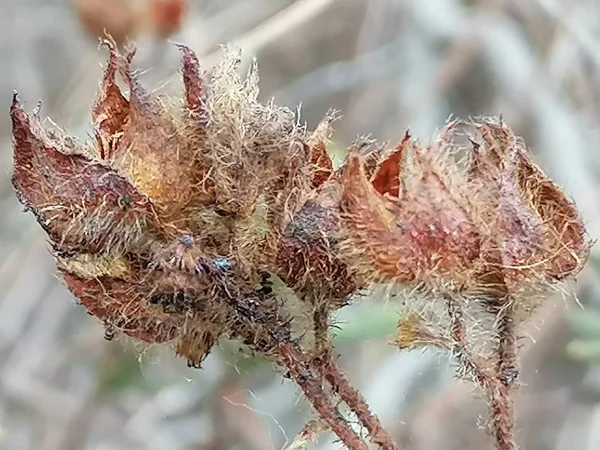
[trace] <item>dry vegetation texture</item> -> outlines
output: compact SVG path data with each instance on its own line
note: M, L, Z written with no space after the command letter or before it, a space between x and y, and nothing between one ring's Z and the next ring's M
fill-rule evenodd
M367 449L363 435L336 411L341 401L378 447L421 450L485 448L490 442L478 418L481 406L462 385L449 384L439 358L450 357L459 379L478 385L490 408L489 433L499 449L512 449L515 387L526 384L517 401L517 441L525 450L571 448L577 433L577 448L596 448L596 406L577 401L578 380L597 369L561 358L566 343L563 283L579 273L588 258L596 225L594 136L588 123L596 121L597 65L589 14L562 16L560 3L541 1L528 6L499 2L348 2L343 5L322 1L193 4L156 0L142 7L140 2L106 2L101 15L97 2L73 2L71 31L49 29L65 49L69 72L46 81L43 67L7 59L22 76L0 88L20 88L11 105L13 160L8 133L5 160L14 166L12 182L22 206L33 215L47 236L34 227L27 241L23 221L7 183L2 248L0 319L1 393L0 448L92 449L107 438L115 448L280 448L300 432L294 446L332 430L350 449ZM65 299L45 252L49 246L61 280L88 312L104 325L104 334ZM584 271L579 293L586 306L594 309L595 275ZM311 410L296 412L294 384L324 421L306 423ZM374 415L337 366L338 349L349 374L379 418ZM294 382L283 385L255 355L274 363ZM112 26L117 40L104 40L104 53L94 48L94 38ZM395 146L356 136L369 132L382 138L404 136ZM78 71L73 60L88 42L91 48ZM164 350L166 346L189 362L189 373ZM26 84L31 77L41 77L46 95ZM259 53L263 75L259 94L257 63L246 54ZM15 18L34 12L9 1ZM101 341L119 336L133 351ZM556 175L558 185L535 163L539 158ZM580 54L567 68L558 62L575 50ZM139 40L139 52L123 45L130 36ZM177 40L195 49L163 41L180 30ZM246 51L216 47L229 40ZM89 68L108 53L101 72ZM444 120L452 111L471 120ZM329 111L332 106L344 111L343 121ZM561 187L566 184L584 216ZM42 112L32 94L47 100ZM502 111L504 119L478 116ZM85 33L69 47L67 37ZM525 135L536 156L516 133ZM322 448L338 445L320 438ZM302 118L294 107L304 101ZM525 339L534 330L536 345ZM332 352L332 335L340 345ZM341 317L350 322L338 330Z

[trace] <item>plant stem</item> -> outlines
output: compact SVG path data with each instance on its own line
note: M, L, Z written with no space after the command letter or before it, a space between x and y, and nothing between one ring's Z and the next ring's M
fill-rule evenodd
M486 370L477 359L470 354L467 347L468 341L464 319L462 300L452 295L446 295L447 306L451 323L451 332L454 343L453 348L453 356L458 360L461 370L472 377L480 387L488 399L492 432L496 450L513 450L517 449L514 437L514 408L511 393L511 386L516 377L516 333L514 327L513 310L510 306L500 313L498 324L498 364L495 371Z
M331 402L323 388L323 384L313 377L306 363L301 360L301 355L298 355L297 351L287 344L282 344L279 349L279 357L280 364L288 370L292 379L296 382L323 420L348 448L350 450L368 450L368 446L365 443L348 424Z
M362 395L349 381L339 367L328 332L329 328L329 318L328 303L317 297L311 299L314 306L313 317L313 322L315 342L315 347L313 351L313 362L316 369L331 385L333 390L354 414L363 427L369 432L371 441L383 450L398 450L390 435L386 432L377 416L371 412L368 405Z
M261 353L272 358L289 372L291 378L297 383L324 421L351 450L368 450L368 446L363 441L346 422L337 409L333 401L323 388L324 382L314 376L319 375L331 384L333 391L338 394L356 416L361 425L368 430L371 440L383 450L397 450L396 446L376 416L372 414L366 402L358 390L352 386L340 369L332 355L330 342L322 347L324 353L315 357L301 350L296 343L292 341L288 321L278 315L279 310L274 303L276 299L267 293L259 291L244 295L237 291L224 274L221 280L222 294L238 317L249 326L236 327L235 331L245 342L254 347ZM262 337L258 337L255 333L256 327L260 328Z
M323 388L324 382L315 377L319 373L310 368L311 358L307 358L291 339L288 321L278 316L277 310L272 303L275 299L267 295L256 292L246 295L240 294L224 276L222 280L222 294L240 321L240 326L233 327L232 333L262 354L269 357L287 370L290 376L302 390L321 418L350 450L369 450L367 445L363 440L350 426L339 412L333 401ZM260 329L260 337L255 333Z
M515 450L517 447L514 438L514 412L513 401L508 387L501 382L497 382L487 388L492 392L488 393L490 404L490 408L492 428L497 450Z
M517 361L517 336L514 318L514 307L509 303L499 314L497 327L498 331L498 343L497 352L498 356L497 371L497 380L492 399L492 424L498 450L513 450L517 448L514 439L514 429L515 417L513 400L511 394L513 385L518 376Z
M468 341L464 318L463 306L460 299L451 295L446 296L448 310L451 324L451 334L453 339L452 354L458 361L463 372L472 376L475 380L484 390L487 395L487 387L489 383L490 376L476 359L472 356L468 350Z
M327 359L318 364L317 369L331 385L333 389L347 405L350 410L354 413L361 424L369 433L371 441L383 450L397 450L397 446L393 441L391 437L383 427L377 416L371 412L368 405L363 397L360 393L349 381L340 369L333 355L329 355Z
M327 308L328 303L317 298L313 299L314 309L313 316L315 340L314 356L312 362L321 375L329 382L333 390L354 414L360 423L369 433L371 441L383 450L398 450L390 435L386 432L377 416L371 412L368 405L360 393L349 381L340 369L333 350L333 346L328 334L329 324L329 312Z

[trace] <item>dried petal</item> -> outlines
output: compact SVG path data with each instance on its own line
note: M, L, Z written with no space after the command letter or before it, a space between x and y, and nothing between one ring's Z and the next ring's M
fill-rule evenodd
M330 130L330 118L327 118L320 122L308 142L311 154L311 161L314 171L312 184L313 188L317 188L330 178L333 172L333 164L327 152L327 141Z
M397 326L397 334L395 342L394 342L397 347L402 350L411 350L417 348L419 344L423 345L426 343L420 342L420 329L422 320L420 316L416 314L412 314L407 317L399 320Z
M392 196L398 198L400 195L401 180L400 171L401 166L411 139L408 130L401 142L397 145L392 154L387 157L378 167L371 180L373 187L382 195L387 193Z
M219 322L212 322L205 320L199 324L192 326L190 330L183 334L177 341L176 353L186 358L188 362L188 366L198 368L211 351L214 346L222 336L222 330L218 327L223 325Z
M39 223L49 235L55 250L68 252L83 248L88 252L95 252L105 248L129 248L139 244L145 230L158 228L152 204L122 177L105 165L93 161L81 154L73 154L73 144L57 135L49 135L42 129L37 117L30 118L23 110L15 95L11 109L13 125L15 169L12 180L21 202L36 215Z
M397 326L397 334L394 343L400 350L413 350L430 346L436 347L442 350L448 350L452 348L450 340L443 335L436 331L434 325L426 322L424 314L421 312L419 313L411 313L399 320Z
M99 148L99 155L101 159L109 159L113 157L119 139L122 135L129 115L129 102L123 95L116 82L116 75L119 63L119 56L116 44L113 40L104 40L104 45L109 49L109 61L102 81L100 95L92 109L92 119L97 141Z

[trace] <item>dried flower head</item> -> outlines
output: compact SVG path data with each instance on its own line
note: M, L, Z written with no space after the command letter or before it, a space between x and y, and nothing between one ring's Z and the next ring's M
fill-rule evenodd
M224 60L207 75L201 73L194 53L182 46L185 101L180 105L146 92L131 69L133 51L121 56L112 40L105 42L110 54L99 97L92 110L95 143L82 143L68 137L58 130L43 127L38 111L27 115L15 96L11 110L15 149L13 184L22 203L33 212L47 234L60 271L67 286L91 314L103 321L107 327L147 342L171 342L194 365L198 364L221 335L227 335L231 321L222 299L224 285L234 285L238 292L251 292L261 287L261 273L272 270L276 238L288 215L296 209L297 192L319 176L311 162L311 143L289 109L258 103L257 70L254 63L245 79L238 77L239 55L226 48ZM120 72L129 87L128 96L119 90L116 78Z
M425 147L408 135L390 152L351 150L345 164L335 172L326 148L332 116L325 119L311 135L304 132L289 109L258 103L257 68L254 62L244 80L237 73L239 54L227 48L223 61L208 74L202 73L194 53L182 45L184 104L149 94L141 85L131 67L134 51L121 55L113 41L105 41L110 55L98 98L92 110L95 143L82 143L42 126L38 111L26 115L15 96L11 111L15 144L15 172L12 180L22 203L34 213L47 234L64 280L78 299L110 328L149 342L171 341L196 365L220 336L228 334L229 312L223 305L223 278L239 292L251 293L260 287L263 273L276 273L302 297L331 310L345 304L353 293L373 280L426 286L429 290L483 296L490 306L502 306L505 299L579 272L589 248L576 208L533 162L525 147L501 121L483 120L469 124L450 122L431 145ZM453 134L461 126L471 126L473 147L467 151L466 164L457 163ZM130 89L126 96L116 84L120 73Z
M427 347L449 352L457 363L457 376L471 381L480 386L490 406L490 429L499 450L514 450L514 410L510 393L518 381L518 325L531 314L550 287L579 272L588 258L590 245L576 207L533 161L523 142L514 135L501 120L483 119L467 123L458 121L448 123L431 145L425 146L407 136L371 173L370 162L353 150L338 179L340 187L340 254L352 272L369 281L412 286L409 296L401 300L396 345L405 350ZM460 128L467 132L469 145L455 143Z
M358 271L374 280L425 285L435 291L451 291L497 299L531 292L578 273L588 257L589 245L583 224L574 205L558 187L533 162L524 144L500 121L485 119L473 123L451 122L443 129L432 145L424 146L407 136L379 166L372 176L368 176L363 158L355 152L351 153L340 177L346 260L352 262ZM462 126L478 134L472 137L472 148L456 148L452 136ZM457 161L457 154L462 151L464 161Z

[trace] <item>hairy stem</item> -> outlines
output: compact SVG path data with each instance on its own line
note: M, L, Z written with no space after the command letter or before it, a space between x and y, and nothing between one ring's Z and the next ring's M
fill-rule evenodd
M490 387L491 392L489 393L490 409L493 435L495 440L497 450L513 450L517 448L514 438L514 412L513 401L508 388L503 383L499 382Z
M268 295L261 295L260 291L247 295L243 295L235 290L233 285L225 278L222 278L222 294L240 320L240 326L235 328L235 332L240 339L266 356L270 357L286 370L302 391L326 424L350 450L368 450L368 446L363 440L349 425L337 409L336 405L324 389L324 381L319 379L317 371L311 369L312 360L306 357L292 340L289 329L289 322L278 316L277 309L271 304L275 299ZM261 331L260 336L255 335L257 329Z
M513 450L517 447L514 438L514 429L515 417L513 400L511 394L514 383L518 377L517 360L517 335L512 304L510 304L499 313L497 325L498 331L498 340L497 353L498 357L497 368L497 380L493 394L492 403L492 424L498 450Z
M464 322L464 314L463 310L462 299L456 297L448 294L446 297L448 311L451 324L451 333L453 342L452 349L452 356L458 360L461 373L460 375L469 375L487 392L487 388L490 378L490 374L484 369L479 361L471 355L468 349L468 341L466 329Z
M372 414L366 402L358 390L353 387L339 368L330 350L331 344L327 337L327 344L323 346L324 353L315 357L301 350L291 337L289 321L279 316L277 301L268 290L258 291L245 295L237 291L232 283L223 275L221 281L221 293L238 317L251 326L238 328L237 333L242 334L247 330L247 335L241 336L244 341L265 355L270 356L288 371L290 376L299 386L325 422L350 449L368 450L366 444L349 426L334 405L333 399L328 396L318 375L330 383L334 393L338 394L357 418L360 424L369 432L371 440L383 450L398 450L376 415ZM257 326L263 332L258 340L254 330ZM323 322L322 313L317 321Z
M390 435L386 432L377 416L371 412L368 405L360 393L349 381L340 369L337 360L329 334L329 316L328 303L318 298L313 298L314 307L313 318L315 344L313 362L316 368L329 383L334 391L347 406L350 411L355 415L360 423L369 433L371 441L383 450L396 450L397 448Z
M328 358L320 363L317 368L324 378L331 384L332 388L346 404L350 410L355 414L361 424L369 433L371 441L383 450L398 450L389 433L384 428L377 416L371 412L368 405L363 397L357 389L353 386L342 372L333 355L329 355Z
M350 450L368 450L368 446L365 443L348 424L328 397L323 387L323 383L314 378L308 364L301 360L302 356L288 344L282 344L279 348L279 363L288 370L291 378L295 381L302 390L322 419Z
M492 433L495 443L496 450L515 450L516 446L514 438L514 408L511 393L511 386L516 377L516 335L514 327L513 312L512 307L502 311L498 321L498 330L499 340L497 349L498 357L498 364L495 370L491 371L486 369L467 349L468 339L465 326L462 299L447 294L446 298L451 324L451 332L453 340L453 356L458 360L462 377L468 375L474 379L487 397L490 411L490 418Z

